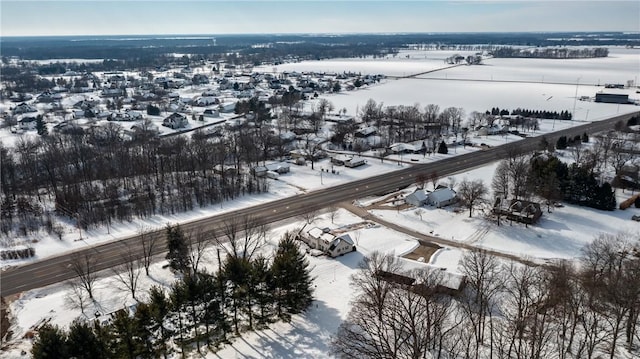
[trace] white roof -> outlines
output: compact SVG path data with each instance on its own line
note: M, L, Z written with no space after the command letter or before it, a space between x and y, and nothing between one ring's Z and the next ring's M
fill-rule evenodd
M432 192L428 195L431 201L436 202L440 202L452 199L456 196L456 192L453 190L449 188L440 188Z
M411 197L415 198L420 201L423 201L427 199L427 195L423 190L417 189L417 190L407 196L407 197ZM405 199L406 201L406 198Z

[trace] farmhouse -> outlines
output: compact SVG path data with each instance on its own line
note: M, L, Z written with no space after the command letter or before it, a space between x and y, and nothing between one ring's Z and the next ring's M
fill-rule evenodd
M335 236L329 232L328 228L323 230L317 227L315 227L299 237L308 245L314 249L320 250L326 254L333 258L356 250L355 245L349 234L343 234L339 236Z

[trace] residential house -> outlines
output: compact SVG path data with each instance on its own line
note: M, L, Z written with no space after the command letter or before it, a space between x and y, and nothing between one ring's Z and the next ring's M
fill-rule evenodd
M379 270L374 274L381 279L388 282L398 284L411 291L417 294L428 296L435 294L444 294L454 296L461 292L466 283L466 277L461 274L445 271L440 268L435 268L430 266L426 266L428 271L441 271L440 278L439 283L434 286L430 285L428 286L423 283L419 283L416 279L405 274L403 274Z
M203 114L203 117L208 118L219 118L220 116L220 112L214 109L206 109Z
M28 113L37 112L36 108L28 104L23 102L24 103L21 103L15 107L14 107L12 111L14 115Z
M322 229L314 227L301 236L302 240L313 249L317 249L334 258L336 257L356 250L354 242L348 234L343 234L339 236L330 233L329 228Z
M389 146L389 150L394 153L417 153L419 152L421 148L419 148L413 145L404 143L395 143Z
M418 207L422 206L426 204L428 199L427 195L425 191L421 189L417 189L412 193L410 194L405 197L405 202L413 206Z
M186 116L177 113L173 113L168 117L163 120L163 124L162 125L173 129L177 129L186 127L188 124L188 120Z
M278 163L268 164L264 166L257 166L251 169L256 176L261 177L266 175L270 172L274 172L278 174L284 174L290 172L290 165L287 163L282 162Z
M372 126L371 126L357 130L354 134L355 137L360 138L366 138L377 134L377 128Z
M331 242L326 252L330 257L334 258L356 250L356 248L353 240L349 234L342 234L342 235L334 238Z
M18 127L22 130L34 130L36 127L37 122L37 118L35 117L29 116L27 117L23 117L22 119L18 120Z
M542 211L539 203L537 203L519 199L513 199L508 202L504 199L497 197L493 207L493 213L500 215L505 215L507 219L526 224L533 224L537 222L542 215Z
M452 189L444 186L439 188L427 194L427 203L436 207L439 208L449 205L457 201L456 192Z

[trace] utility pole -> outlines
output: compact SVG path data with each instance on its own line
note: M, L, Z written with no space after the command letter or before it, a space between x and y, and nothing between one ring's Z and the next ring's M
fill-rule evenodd
M582 77L578 77L576 83L576 87L575 91L574 102L572 114L572 119L575 119L576 117L575 111L576 109L576 105L578 89L579 81L581 78Z

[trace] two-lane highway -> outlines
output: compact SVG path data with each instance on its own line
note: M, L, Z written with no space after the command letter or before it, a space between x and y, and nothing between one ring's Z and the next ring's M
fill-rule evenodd
M542 137L531 137L496 147L455 156L444 160L426 164L416 164L404 169L311 192L265 203L210 217L180 224L186 234L197 230L205 232L216 230L232 219L247 216L257 217L266 223L272 223L341 202L390 192L414 183L417 175L435 172L442 176L446 176L498 160L509 154L530 152L542 148ZM104 270L121 264L127 259L122 253L142 254L142 245L138 236L131 236L117 241L85 248L74 252L48 258L28 264L8 269L0 273L0 296L6 296L71 279L76 275L70 268L70 259L73 254L83 255L89 253L93 256L97 264L95 270ZM633 116L639 116L640 112L630 114L615 116L606 120L585 124L545 135L547 142L554 144L561 135L570 137L613 129L615 122L626 121ZM154 252L157 256L166 252L165 230L158 230L145 235L158 237L159 242Z

